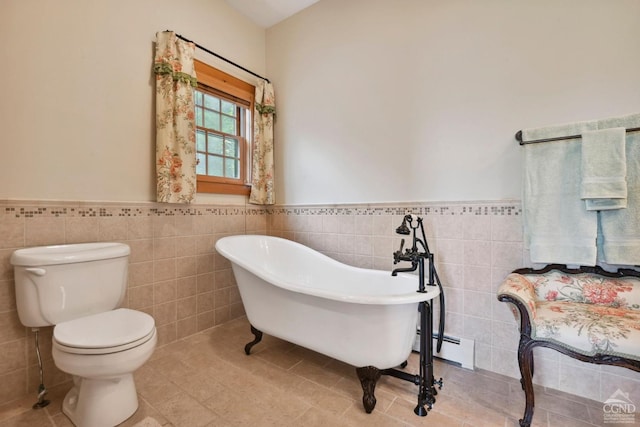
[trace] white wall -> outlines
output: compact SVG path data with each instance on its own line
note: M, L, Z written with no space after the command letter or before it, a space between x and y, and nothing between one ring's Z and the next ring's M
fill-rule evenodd
M170 29L260 74L265 72L265 31L248 20L221 0L72 0L38 1L3 0L0 4L0 32L2 59L2 95L0 99L0 145L2 156L0 171L0 199L139 201L155 201L154 96L152 68L156 32ZM197 49L195 56L252 83L253 77L235 69Z
M322 0L297 15L267 30L267 71L275 86L278 115L276 127L276 186L278 203L293 204L411 201L493 200L520 198L521 151L513 133L522 128L606 117L640 111L640 25L640 2L634 0L604 1L600 0L532 1L490 0Z
M0 25L3 89L0 98L0 148L2 152L0 199L150 201L155 199L153 136L153 77L151 73L155 32L170 28L274 81L278 105L276 132L277 202L290 204L499 199L520 197L520 149L512 135L520 128L640 111L640 56L639 2L635 0L510 1L506 0L323 0L267 31L265 51L265 31L237 13L222 0L98 0L17 1L0 1ZM248 81L253 78L197 51L198 56Z

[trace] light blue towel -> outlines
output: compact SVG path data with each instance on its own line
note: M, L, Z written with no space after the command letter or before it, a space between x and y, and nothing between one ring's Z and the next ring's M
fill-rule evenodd
M597 212L586 210L584 202L580 199L581 181L581 139L524 145L523 214L525 241L530 251L531 261L537 263L559 263L575 265L596 265ZM580 134L585 131L597 129L597 123L592 121L534 129L523 129L523 141Z
M609 264L620 265L640 265L640 132L627 132L625 144L626 151L627 209L600 211L599 215L602 238L603 261ZM635 128L640 127L640 113L621 117L606 119L598 121L598 128L616 127Z
M586 209L596 211L626 208L627 202L626 167L625 142L625 127L619 127L582 132L581 169L582 178L581 189L581 198L585 201Z
M536 128L522 129L522 140L525 141L553 138L565 137L577 135L581 135L583 132L588 131L597 130L598 122L594 120L592 121L588 121L569 123Z

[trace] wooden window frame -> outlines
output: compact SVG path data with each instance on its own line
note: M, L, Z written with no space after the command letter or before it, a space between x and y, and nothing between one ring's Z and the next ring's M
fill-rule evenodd
M198 83L233 98L237 98L248 103L248 108L251 113L251 120L253 120L255 86L241 80L217 69L203 62L196 59L194 62ZM252 142L242 147L241 164L242 172L241 176L244 177L244 183L231 182L228 178L197 175L197 193L208 193L242 195L249 196L251 187L248 183L250 178L250 163L251 149L253 138L253 127L250 123L249 129L251 134L246 137Z

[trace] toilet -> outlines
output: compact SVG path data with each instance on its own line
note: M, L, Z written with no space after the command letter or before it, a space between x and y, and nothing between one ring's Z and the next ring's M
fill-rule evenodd
M35 247L16 250L9 259L14 268L17 309L21 323L28 327L36 328L54 326L52 345L53 360L59 369L73 376L74 385L63 400L63 413L78 427L112 427L129 418L139 408L133 373L151 357L157 342L157 336L154 319L146 313L119 307L125 295L130 248L126 244L105 242Z

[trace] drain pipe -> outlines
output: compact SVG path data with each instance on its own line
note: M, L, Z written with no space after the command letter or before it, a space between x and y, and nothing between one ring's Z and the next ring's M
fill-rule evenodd
M44 385L44 378L43 365L41 356L39 348L39 328L33 328L32 330L35 335L35 344L36 352L38 363L40 379L40 383L38 389L38 401L31 407L34 409L38 409L46 407L51 401L44 399L44 397L47 391Z

